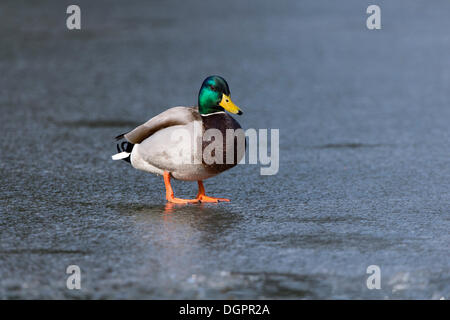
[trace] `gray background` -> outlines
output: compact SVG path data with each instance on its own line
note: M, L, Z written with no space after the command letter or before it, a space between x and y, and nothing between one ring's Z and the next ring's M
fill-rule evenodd
M368 31L365 24L368 1L77 1L82 11L82 31L68 31L65 25L67 1L1 1L0 6L0 107L1 114L0 165L0 298L375 298L448 298L450 289L449 222L450 19L449 1L375 1L382 9L382 30ZM202 80L209 74L220 74L228 80L234 101L244 110L244 116L236 117L244 128L280 128L280 172L274 176L259 176L259 165L239 166L205 183L208 194L232 198L232 203L166 207L163 180L109 159L116 149L112 138L173 105L195 105ZM82 291L67 291L65 268L72 263L82 267ZM372 264L382 267L382 290L366 289L366 267ZM196 183L174 182L177 196L192 197L196 192Z

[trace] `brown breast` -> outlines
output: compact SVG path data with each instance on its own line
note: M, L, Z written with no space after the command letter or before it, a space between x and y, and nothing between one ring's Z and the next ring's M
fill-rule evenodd
M228 141L228 154L233 150L234 157L232 158L230 153L229 157L233 160L227 163L226 154L227 156L227 138L226 129L232 129L236 130L241 128L240 124L236 120L226 113L219 113L206 116L202 116L203 128L203 135L207 129L216 129L220 131L223 137L222 158L222 163L217 163L209 164L205 162L205 157L203 157L203 164L207 170L213 173L217 173L222 172L235 166L240 161L240 157L238 160L238 143L241 142L241 154L243 149L245 153L245 138L242 130L240 140L237 136L229 137L235 141ZM214 136L210 141L206 141L203 138L202 147L202 153L207 146L214 142ZM211 156L216 157L215 151L211 151ZM221 156L219 152L217 156Z

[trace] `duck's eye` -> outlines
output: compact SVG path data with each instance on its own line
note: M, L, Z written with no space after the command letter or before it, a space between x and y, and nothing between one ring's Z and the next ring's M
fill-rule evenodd
M211 85L210 84L209 88L214 91L215 91L215 88Z

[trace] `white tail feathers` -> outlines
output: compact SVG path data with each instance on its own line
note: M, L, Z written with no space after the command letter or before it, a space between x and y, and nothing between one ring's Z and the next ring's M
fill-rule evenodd
M131 153L125 152L121 152L119 153L118 153L112 156L112 160L119 160L127 158L130 154Z

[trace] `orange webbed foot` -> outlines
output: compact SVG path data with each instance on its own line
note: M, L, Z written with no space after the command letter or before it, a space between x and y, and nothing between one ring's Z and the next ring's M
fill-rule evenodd
M197 199L187 199L177 198L172 195L173 196L166 196L167 201L172 203L179 204L197 203L199 203L199 200Z
M211 197L209 196L203 195L199 195L197 198L200 202L205 203L211 203L226 202L230 202L230 199L224 198Z
M163 175L166 189L166 198L168 202L178 204L198 203L200 201L197 199L183 199L174 197L174 193L170 183L170 173L166 171L165 171Z
M230 202L230 199L213 197L207 196L205 193L205 189L203 184L202 181L198 181L199 192L198 193L196 199L203 203L211 203L226 202Z

